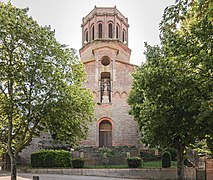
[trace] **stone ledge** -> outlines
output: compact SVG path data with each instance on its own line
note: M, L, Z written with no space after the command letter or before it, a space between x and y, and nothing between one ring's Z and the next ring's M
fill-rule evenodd
M58 174L71 175L92 176L113 177L121 178L144 179L150 179L173 180L177 179L177 175L176 168L168 168L170 169L160 168L140 169L134 168L136 169L20 169L17 171L23 173L44 174ZM186 168L185 171L185 175L187 180L195 180L196 178L196 172L195 168Z

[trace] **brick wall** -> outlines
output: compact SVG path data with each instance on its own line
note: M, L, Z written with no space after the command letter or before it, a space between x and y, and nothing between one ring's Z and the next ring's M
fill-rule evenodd
M88 136L86 140L82 141L81 145L86 146L92 146L99 147L99 125L100 121L106 119L111 121L112 125L112 146L131 146L138 145L139 143L138 127L137 123L129 113L130 108L127 102L127 100L131 87L132 80L131 73L134 72L135 67L132 65L123 61L117 60L118 56L119 55L115 54L116 50L104 47L104 51L100 49L96 51L94 56L95 60L85 63L84 64L87 75L87 80L84 84L84 87L88 88L92 91L94 96L94 100L97 104L95 108L95 118L94 123L90 124ZM111 76L111 82L112 90L111 94L112 98L112 103L102 104L100 102L100 76L101 72L110 72ZM100 61L101 58L107 55L111 59L111 63L107 67L102 65ZM85 60L87 55L84 54ZM103 45L103 41L99 43ZM88 53L88 57L90 57L90 53ZM117 47L118 50L121 47ZM123 57L120 54L119 57Z
M210 159L206 159L206 180L213 180L213 159L212 158Z
M111 122L112 126L112 146L134 146L139 144L138 126L136 122L129 113L130 108L127 102L127 99L131 88L132 80L131 73L135 71L135 66L130 63L131 49L128 48L128 19L123 16L117 9L116 7L108 8L100 8L96 7L82 20L82 47L80 50L80 54L81 60L84 64L85 70L87 74L87 80L83 86L91 90L93 94L95 103L97 103L95 110L95 118L93 123L89 124L89 133L87 139L81 142L81 145L85 147L91 147L89 146L98 147L99 145L99 125L102 120L107 120ZM100 88L101 72L110 73L111 93L111 103L104 103L100 102L101 97ZM84 32L88 30L90 37L91 33L91 28L94 24L95 30L95 37L93 41L89 37L89 41L85 43ZM98 40L98 34L97 27L100 22L103 23L103 37ZM108 22L112 23L113 38L108 38ZM110 60L110 65L104 66L101 62L103 57L108 57ZM127 42L122 42L122 33L123 29L126 33L126 38ZM119 25L119 39L115 35L117 31L116 26Z

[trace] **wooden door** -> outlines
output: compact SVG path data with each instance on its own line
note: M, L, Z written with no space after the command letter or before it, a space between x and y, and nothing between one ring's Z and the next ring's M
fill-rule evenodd
M99 147L111 147L112 145L112 126L110 122L106 120L104 120L100 123L99 130Z

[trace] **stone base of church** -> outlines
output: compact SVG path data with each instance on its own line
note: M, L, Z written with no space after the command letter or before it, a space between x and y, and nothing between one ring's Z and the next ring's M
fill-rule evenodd
M89 166L112 165L123 165L127 164L127 162L126 158L131 156L135 156L139 157L140 155L140 148L135 146L116 146L108 148L88 147L80 147L76 149L75 150L72 154L73 158L77 158L80 157L85 159L85 166Z
M28 146L20 152L17 160L17 164L20 165L27 165L31 164L31 155L34 151L35 152L45 149L61 150L61 149L70 151L69 150L71 149L71 146L63 144L59 142L54 141L49 133L40 133L40 136L38 137L34 137L29 145L30 146Z

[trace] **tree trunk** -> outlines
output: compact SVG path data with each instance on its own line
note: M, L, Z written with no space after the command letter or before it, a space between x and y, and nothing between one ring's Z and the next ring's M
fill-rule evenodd
M8 87L9 98L10 100L8 106L8 113L7 111L8 119L8 143L7 141L8 149L8 153L10 157L11 163L11 180L15 180L17 179L16 175L16 157L14 153L12 145L13 135L13 113L14 109L13 88L13 84L14 82L12 78L13 77L12 74L9 74L8 76L9 80ZM13 58L12 57L12 52L11 54L10 61L10 65L12 64L11 62Z
M11 160L11 180L17 180L17 176L16 167L16 158L12 157L12 159L10 156Z
M177 156L177 176L178 180L184 180L184 153L183 155L185 147L185 146L179 142L177 143L176 141Z

